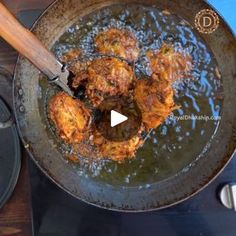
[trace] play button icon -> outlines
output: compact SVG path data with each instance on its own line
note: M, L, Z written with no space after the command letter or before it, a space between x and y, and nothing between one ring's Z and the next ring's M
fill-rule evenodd
M141 113L137 105L134 100L130 97L120 96L112 96L114 97L109 97L104 100L99 106L96 111L94 117L96 128L107 140L114 141L123 141L128 140L139 133L142 120Z
M126 121L127 119L128 121L128 117L123 115L120 113L116 111L112 110L111 111L111 119L110 117L111 121L111 127L114 127Z

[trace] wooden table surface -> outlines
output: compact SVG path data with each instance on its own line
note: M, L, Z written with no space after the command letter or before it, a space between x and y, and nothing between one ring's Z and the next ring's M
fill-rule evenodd
M31 191L30 187L29 176L28 157L24 150L22 152L22 166L19 179L16 187L11 197L6 204L0 211L0 236L32 236L32 224ZM4 0L0 2L2 2L10 9L12 13L22 20L22 22L27 24L28 27L32 22L27 22L27 15L30 14L31 18L29 21L33 21L35 17L49 5L54 0ZM0 40L0 66L6 69L10 72L13 73L14 68L18 54L17 52L1 39ZM7 102L11 104L11 94L4 94ZM0 86L4 86L3 82L0 81ZM38 14L32 14L36 12Z

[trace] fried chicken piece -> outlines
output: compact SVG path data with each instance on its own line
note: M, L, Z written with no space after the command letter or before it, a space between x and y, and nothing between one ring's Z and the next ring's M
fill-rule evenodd
M137 61L140 52L138 40L135 37L131 32L126 30L114 28L111 28L101 33L96 37L95 42L99 52L103 54L113 55L121 57L131 62L136 61Z
M164 44L160 50L156 52L154 51L149 51L147 55L150 61L152 72L151 80L140 80L137 84L135 90L135 98L142 112L143 120L147 129L156 128L164 122L167 117L171 114L173 110L174 110L180 107L175 105L174 98L174 91L172 87L173 83L178 80L189 76L189 73L192 68L192 57L183 53L174 50L173 46L168 45Z
M141 136L141 131L135 136L130 139L126 141L119 141L121 142L107 140L97 131L96 130L93 134L93 139L92 141L94 145L96 145L99 151L100 158L106 158L119 162L123 162L125 159L134 157L138 148L143 145L144 142Z
M68 52L62 56L61 60L66 63L70 63L72 61L77 59L75 58L77 58L83 55L82 50L78 48L74 49L73 49Z
M72 144L76 143L80 143L82 141L87 138L86 133L90 126L91 115L90 110L88 110L80 100L73 99L73 98L64 92L60 92L54 96L51 100L49 106L49 116L55 125L58 131L61 138L67 142Z
M106 96L123 95L127 95L132 88L136 78L132 67L125 62L116 58L111 58L107 57L105 58L101 58L93 60L89 66L86 73L81 73L74 79L72 87L76 88L82 83L80 82L87 80L86 87L86 93L89 98L92 102L94 106L98 105L103 101Z
M170 45L164 44L159 51L156 51L156 52L152 50L147 53L147 57L149 58L151 66L151 69L153 73L153 79L158 79L156 78L168 80L173 83L174 82L179 79L187 78L185 77L189 76L189 73L192 68L192 58L191 56L179 51L178 52Z
M69 70L75 75L75 79L74 80L81 84L81 83L87 79L87 69L90 63L90 61L86 60L82 60L83 56L83 53L81 49L77 48L78 49L74 49L66 53L61 59L61 61L65 63L68 67Z
M142 113L142 120L148 130L149 129L156 128L161 125L172 112L179 107L175 105L174 98L174 91L172 87L170 82L164 79L158 79L157 77L158 81L152 79L144 80L139 80L136 85L134 93L134 96L139 107Z

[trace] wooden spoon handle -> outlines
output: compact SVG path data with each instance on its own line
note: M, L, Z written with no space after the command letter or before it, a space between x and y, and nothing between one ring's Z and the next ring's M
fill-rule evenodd
M13 47L21 54L29 60L42 72L50 79L52 80L61 74L62 65L55 57L51 52L47 50L43 44L38 40L34 34L20 24L19 22L9 11L1 2L0 5L0 36L3 38Z

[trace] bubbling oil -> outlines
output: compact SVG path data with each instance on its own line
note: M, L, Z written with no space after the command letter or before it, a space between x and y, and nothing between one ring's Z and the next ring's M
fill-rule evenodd
M222 93L222 85L215 58L210 49L188 22L178 16L153 7L144 7L140 5L116 5L104 8L85 16L67 30L53 47L53 51L59 58L70 50L77 48L81 48L87 56L96 52L94 40L98 33L112 27L129 30L135 35L140 44L141 51L139 59L136 65L138 75L142 70L142 74L150 75L150 67L146 55L147 50L154 49L160 49L164 42L173 44L176 48L181 47L192 56L194 62L194 66L191 77L175 85L176 92L175 102L182 107L175 111L173 115L167 119L165 123L150 133L145 143L138 151L135 158L126 161L120 164L110 160L92 161L81 161L79 165L74 166L80 175L86 176L109 184L125 186L146 186L178 174L182 171L189 171L193 162L198 158L202 157L206 149L211 147L209 141L217 130L222 103L219 95ZM68 148L65 144L60 146L60 150Z

